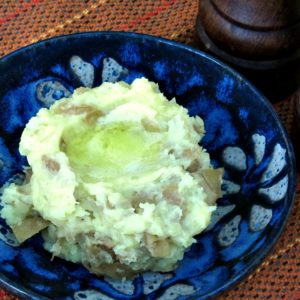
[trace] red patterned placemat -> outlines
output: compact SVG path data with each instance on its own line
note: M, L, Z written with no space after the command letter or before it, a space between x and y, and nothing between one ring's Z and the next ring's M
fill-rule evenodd
M18 1L0 0L0 57L14 50L37 41L58 35L78 32L108 30L135 31L160 36L182 42L191 45L196 45L194 28L198 7L198 0L109 0L58 0L54 1L42 0L22 0ZM297 195L292 212L285 230L272 252L256 270L246 279L230 291L224 294L220 299L286 299L293 300L300 299L300 184L298 180ZM276 108L289 133L293 125L293 115L292 102L295 97L300 97L300 92L295 92L292 96L276 104ZM16 298L0 289L0 300L10 300Z

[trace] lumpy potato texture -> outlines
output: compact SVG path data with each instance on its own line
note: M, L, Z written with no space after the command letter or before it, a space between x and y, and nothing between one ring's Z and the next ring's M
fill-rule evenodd
M81 263L93 273L119 278L128 277L147 270L167 272L173 270L186 251L195 241L194 236L200 233L208 226L212 213L216 208L215 203L220 194L222 171L211 167L209 154L198 144L204 134L204 124L200 117L189 117L187 110L176 103L175 98L169 101L159 90L158 86L144 78L137 79L130 85L123 82L113 83L105 83L95 88L78 88L70 98L57 101L49 109L43 108L29 122L23 132L20 144L20 153L28 158L29 167L25 168L26 178L23 185L10 184L4 188L2 199L2 214L20 242L41 231L44 239L44 247L54 255L76 263Z

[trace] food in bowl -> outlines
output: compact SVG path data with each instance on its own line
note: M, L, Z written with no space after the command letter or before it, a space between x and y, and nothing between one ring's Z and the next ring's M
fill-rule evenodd
M129 85L124 82L105 83L95 88L78 88L71 97L62 99L54 103L49 109L43 108L29 122L23 132L20 143L20 153L28 158L29 167L25 167L26 178L22 185L11 183L4 188L2 199L3 208L1 214L21 243L42 230L44 241L44 247L54 255L76 263L81 263L96 275L105 275L116 278L130 277L147 270L167 272L173 270L186 251L195 241L195 235L199 234L209 225L212 213L216 208L216 201L221 192L222 169L212 169L209 155L198 143L204 135L204 124L200 117L189 117L187 110L176 103L175 98L170 101L159 91L158 85L142 77Z

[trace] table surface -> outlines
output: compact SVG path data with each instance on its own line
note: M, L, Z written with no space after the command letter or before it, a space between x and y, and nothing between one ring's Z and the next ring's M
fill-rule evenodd
M58 0L54 1L42 0L0 0L0 57L28 44L54 36L78 32L106 30L140 32L164 37L197 47L195 36L195 23L198 7L197 0L105 0ZM223 300L228 299L286 299L293 300L300 299L300 182L298 179L297 193L293 208L286 227L281 237L272 251L255 271L243 281L219 298ZM273 105L290 135L294 123L293 110L293 101L300 96L300 89ZM0 300L16 299L16 298L0 289Z

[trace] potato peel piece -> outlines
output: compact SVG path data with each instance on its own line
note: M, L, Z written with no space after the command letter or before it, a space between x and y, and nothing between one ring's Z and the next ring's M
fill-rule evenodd
M55 108L56 113L61 114L76 115L90 113L96 110L95 109L95 108L91 106L82 104L83 105L73 105L66 101L64 102L63 102L58 105L57 104L56 110Z
M178 189L178 184L174 184L176 183L172 184L171 184L168 186L166 188L163 192L163 197L165 197L167 201L174 204L179 206L182 204L182 200L180 197L180 195Z
M23 220L23 221L20 225L14 226L13 225L12 230L15 236L19 243L22 243L39 232L49 226L49 222L37 216L31 216L33 217L28 217Z
M99 110L94 110L96 111L93 111L89 113L85 116L85 121L88 125L92 125L95 124L95 123L100 117L104 115L104 113Z
M42 159L44 163L46 168L50 171L55 173L59 172L60 168L60 167L59 163L54 160L50 158L45 155L44 156L43 154Z
M199 172L200 177L203 178L203 186L205 191L207 195L206 203L209 205L215 205L217 199L221 197L221 187L220 183L223 176L224 170L223 168L220 168L216 169L204 169Z
M132 278L138 273L134 271L124 264L121 263L117 261L110 264L111 263L106 263L96 264L98 263L91 264L91 262L87 261L83 261L83 265L91 272L97 275L98 276L107 276L112 278L113 279L117 279L124 278L128 279Z
M153 257L157 257L160 258L167 257L169 254L170 256L170 247L169 243L166 239L162 239L159 237L151 234L145 233L144 238L147 249L148 249Z

